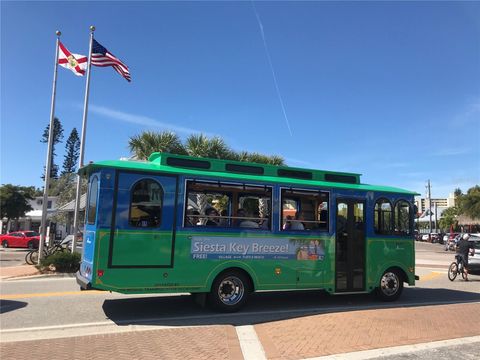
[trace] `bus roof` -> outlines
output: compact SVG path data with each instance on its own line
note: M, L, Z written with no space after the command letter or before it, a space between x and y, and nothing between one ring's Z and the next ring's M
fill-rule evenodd
M79 174L88 174L99 168L110 168L151 172L161 171L168 173L198 176L219 177L245 181L245 180L262 181L272 183L279 183L300 186L317 186L368 191L374 191L416 195L418 193L393 187L360 184L360 174L288 167L237 161L195 157L165 153L153 153L147 161L125 160L113 160L91 163L79 170Z

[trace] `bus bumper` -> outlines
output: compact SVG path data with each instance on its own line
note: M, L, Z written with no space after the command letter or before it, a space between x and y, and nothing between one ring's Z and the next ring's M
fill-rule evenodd
M81 289L85 290L89 290L92 289L91 282L86 278L81 275L79 271L77 271L76 274L76 283L80 285Z

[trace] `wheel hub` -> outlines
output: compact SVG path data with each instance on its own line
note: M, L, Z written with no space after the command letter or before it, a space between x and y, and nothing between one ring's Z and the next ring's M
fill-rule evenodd
M243 282L236 277L232 276L227 278L223 279L218 288L218 294L219 298L224 304L229 305L234 305L238 303L243 297L245 291Z
M399 286L399 280L395 274L390 272L384 274L381 281L381 288L384 293L389 296L391 296L395 294L398 290Z

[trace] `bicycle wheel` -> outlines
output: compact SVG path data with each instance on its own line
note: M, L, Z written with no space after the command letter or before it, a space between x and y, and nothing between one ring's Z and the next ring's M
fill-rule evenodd
M34 250L27 252L25 256L25 263L29 265L33 265L33 263L31 261L30 257L32 252L36 251Z
M452 262L448 270L448 277L450 281L454 281L457 275L458 271L458 267L456 262Z
M463 266L462 264L461 271L461 272L463 280L464 280L468 277L467 276L464 270L465 270L464 264Z
M34 250L36 251L32 251L28 254L30 254L29 259L29 263L33 265L38 263L38 257L39 253L38 250Z

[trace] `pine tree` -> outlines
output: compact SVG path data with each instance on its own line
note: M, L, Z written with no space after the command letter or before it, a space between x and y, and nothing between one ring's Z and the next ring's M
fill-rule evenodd
M63 138L63 126L58 118L54 118L53 142L52 144L51 165L50 177L56 179L58 178L58 169L59 171L58 165L55 164L55 155L56 157L55 149L55 145L61 142ZM49 133L49 123L44 131L41 141L43 143L48 143ZM41 178L44 180L45 178L45 167Z
M80 140L76 128L73 128L66 142L65 148L65 152L63 165L63 169L61 175L69 174L74 173L76 168L79 156L80 144Z

